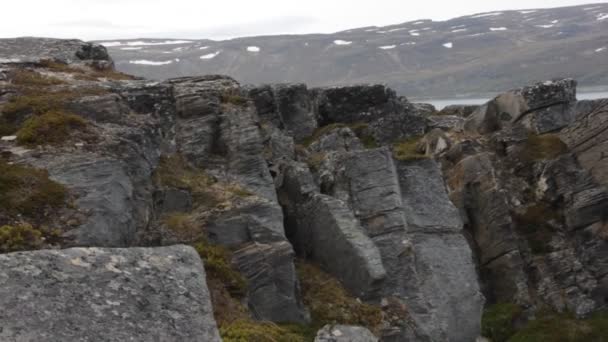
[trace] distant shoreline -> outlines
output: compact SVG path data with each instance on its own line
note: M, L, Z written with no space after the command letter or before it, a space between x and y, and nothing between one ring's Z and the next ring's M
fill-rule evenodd
M410 102L419 103L428 103L434 105L439 110L450 105L479 105L484 103L496 96L498 93L488 93L475 96L463 96L426 98L409 98ZM599 86L597 87L583 87L578 89L577 94L577 100L583 100L604 98L608 98L608 86Z

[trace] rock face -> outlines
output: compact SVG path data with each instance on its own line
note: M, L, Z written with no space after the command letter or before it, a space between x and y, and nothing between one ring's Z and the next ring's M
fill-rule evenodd
M80 248L13 253L0 255L0 303L3 308L0 318L0 339L4 341L80 341L89 340L120 341L220 341L206 284L203 266L196 252L191 247L174 246L172 247L115 249L91 248Z
M603 157L606 152L604 115L605 100L576 102L574 81L568 79L540 83L500 95L468 117L464 129L484 136L475 145L469 140L462 140L443 155L443 160L452 199L460 209L472 238L475 242L478 260L486 296L490 302L516 302L532 312L537 308L546 305L557 311L570 311L582 317L605 306L606 288L606 254L608 243L604 236L608 206Z
M574 80L544 82L502 94L467 116L465 107L455 115L436 114L430 107L412 103L381 84L310 89L301 83L242 87L231 77L216 75L172 79L161 83L130 79L91 67L86 60L110 61L97 47L70 41L63 43L43 40L38 55L61 49L54 62L3 63L0 81L0 127L11 135L0 141L1 167L30 165L47 171L35 172L65 187L65 207L44 207L34 214L0 205L0 248L13 248L12 231L29 233L37 244L54 248L81 247L119 247L124 249L87 248L0 255L6 294L0 298L10 310L0 317L10 323L0 332L8 340L78 340L116 323L115 340L157 336L162 340L217 340L217 333L208 303L205 274L192 250L185 247L133 248L193 244L206 259L212 275L223 274L218 263L243 277L239 299L248 308L249 318L265 321L306 323L313 319L302 301L295 257L313 262L337 279L355 297L383 311L381 324L372 328L381 341L473 341L479 336L483 303L513 302L524 307L527 315L544 306L585 316L603 307L608 289L607 219L605 101L576 102ZM46 85L38 90L47 95L67 94L60 107L63 116L85 122L82 131L69 131L61 142L23 143L23 125L49 113L30 108L10 111L31 85L18 84L20 71ZM319 333L318 341L375 340L362 327L328 326ZM82 316L96 318L94 329L83 329ZM107 281L110 290L98 292L95 286ZM35 48L26 40L16 52ZM33 234L23 222L41 226ZM61 64L62 58L78 58L73 64ZM22 187L28 191L32 180L25 179ZM28 296L7 296L23 290Z

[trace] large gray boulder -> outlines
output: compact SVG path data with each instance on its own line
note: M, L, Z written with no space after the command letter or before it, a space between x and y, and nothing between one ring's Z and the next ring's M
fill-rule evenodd
M286 232L291 239L297 252L301 255L306 255L336 277L355 295L365 298L376 297L386 274L378 249L366 234L356 218L344 202L327 195L319 194L316 186L308 169L300 164L294 163L285 167L283 184L279 191L281 201L287 217Z
M541 117L533 119L537 131L548 131L560 127L560 122L569 120L558 111L563 109L546 111L546 109L555 106L562 106L576 101L576 82L572 79L561 79L559 80L542 82L503 93L480 107L468 117L464 126L466 131L482 134L487 134L521 121L527 115ZM546 122L550 122L557 121L545 128ZM557 120L544 119L550 117Z
M121 249L79 248L15 253L0 255L0 340L10 342L57 341L106 341L110 342L129 341L220 341L214 317L202 262L193 248L184 246Z
M603 100L587 101L580 101L576 103L572 110L574 113L575 121L570 125L558 133L560 137L576 155L581 165L591 173L597 183L608 186L608 158L605 157L608 152L608 98Z
M380 292L382 298L395 298L407 306L409 315L417 328L400 327L397 334L391 333L389 340L403 340L415 335L419 339L465 341L474 339L479 334L481 313L484 301L477 279L472 253L462 233L462 223L458 211L449 200L438 164L431 160L407 162L395 162L389 150L384 148L369 150L340 153L319 172L334 172L334 177L326 177L328 193L350 204L351 209L380 252L387 275Z

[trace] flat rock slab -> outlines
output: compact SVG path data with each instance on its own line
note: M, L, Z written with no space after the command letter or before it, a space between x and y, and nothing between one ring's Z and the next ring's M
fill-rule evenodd
M172 247L116 249L98 248L80 248L0 254L0 340L5 342L62 341L220 341L207 287L202 262L193 248L181 245Z

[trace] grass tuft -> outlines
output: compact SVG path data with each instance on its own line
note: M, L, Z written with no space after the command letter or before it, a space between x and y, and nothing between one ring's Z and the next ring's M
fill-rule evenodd
M0 253L4 253L20 251L33 250L38 249L42 244L42 232L34 228L28 224L24 223L12 226L7 225L0 227Z
M375 139L368 131L369 125L365 123L359 123L346 124L342 123L335 123L329 124L325 126L317 128L310 137L306 138L301 144L305 147L309 147L313 143L319 140L323 136L337 129L344 128L350 128L355 134L366 148L374 148L379 147Z
M304 337L296 333L291 332L288 328L282 327L271 322L257 322L250 320L238 320L226 325L220 327L220 333L223 341L228 342L305 342Z
M493 305L492 305L485 309L482 318L482 335L494 342L504 342L516 332L514 324L516 319L522 314L522 308L516 304L510 303L498 303Z
M363 303L349 295L349 294L337 280L314 265L307 263L298 262L297 269L302 291L303 300L309 309L312 317L314 329L318 329L327 324L337 324L358 325L366 327L373 332L378 332L383 319L381 309L375 306Z
M70 136L73 131L85 129L87 125L84 119L76 115L58 111L53 111L40 115L35 115L26 120L17 133L17 141L19 144L31 146L44 144L57 145L66 141Z
M395 159L404 161L425 159L427 156L419 150L418 145L423 136L419 136L405 140L404 140L393 145L393 154Z
M219 280L229 292L232 297L239 298L243 298L247 292L247 283L244 277L236 270L231 266L231 254L229 250L221 246L211 244L205 241L202 241L194 245L195 248L204 262L205 269L209 277Z
M67 194L67 190L60 184L49 179L47 171L21 165L8 164L7 162L0 160L0 210L9 214L14 215L18 214L28 217L36 217L42 215L46 209L57 208L64 205Z
M546 134L542 135L530 135L522 147L519 153L519 157L525 161L530 162L534 162L544 160L549 160L554 159L568 151L567 145L555 134Z
M586 319L576 319L570 314L545 313L541 315L536 319L531 321L524 327L507 340L509 342L533 342L540 341L563 342L608 342L608 312L598 312Z

